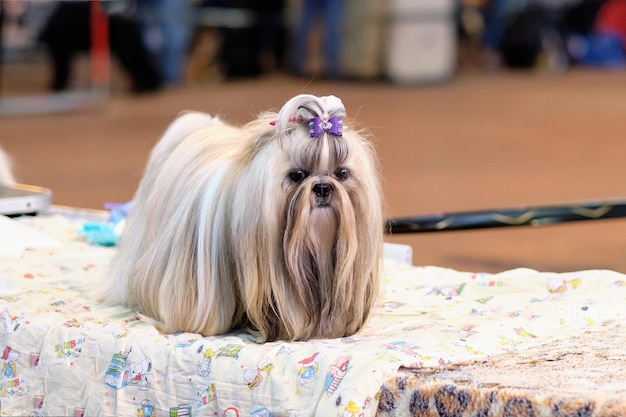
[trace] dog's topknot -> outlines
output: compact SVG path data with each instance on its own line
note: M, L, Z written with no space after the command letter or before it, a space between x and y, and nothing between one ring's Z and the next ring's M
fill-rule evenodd
M286 132L290 123L296 121L308 130L308 124L310 120L316 117L326 121L332 117L343 117L347 114L345 108L341 99L333 95L318 97L314 95L306 94L302 94L292 98L286 102L279 112L275 125L278 132Z

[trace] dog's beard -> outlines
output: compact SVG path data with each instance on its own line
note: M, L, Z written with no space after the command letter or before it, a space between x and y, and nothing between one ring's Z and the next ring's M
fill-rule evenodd
M346 221L345 217L350 217L351 213L342 213L340 199L336 196L331 197L330 203L319 204L308 183L299 188L291 199L287 215L283 245L286 266L289 276L293 279L299 301L309 315L309 323L312 328L316 328L322 323L327 322L332 316L331 308L333 296L333 279L336 274L337 244L340 237L339 224ZM322 334L327 333L328 329L320 329ZM335 190L333 194L341 194Z

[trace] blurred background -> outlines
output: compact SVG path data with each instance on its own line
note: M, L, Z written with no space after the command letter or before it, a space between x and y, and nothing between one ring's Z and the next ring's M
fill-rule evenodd
M106 203L131 200L150 150L173 118L182 110L199 110L219 115L230 123L245 123L261 111L278 108L295 94L337 95L343 99L349 116L373 133L382 169L387 218L475 210L623 199L626 149L626 0L248 0L120 0L98 1L0 0L0 145L12 159L17 181L47 187L54 192L54 204L99 209ZM531 228L526 227L387 236L388 241L412 245L415 265L434 265L469 271L496 272L520 266L554 272L604 268L626 272L626 218Z

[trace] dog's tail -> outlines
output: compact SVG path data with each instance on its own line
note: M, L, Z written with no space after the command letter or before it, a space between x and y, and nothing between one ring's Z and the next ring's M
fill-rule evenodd
M167 156L171 154L173 150L177 148L190 134L207 127L224 124L219 117L205 113L193 111L185 111L180 114L168 127L161 139L152 151L152 159L156 155L160 155Z

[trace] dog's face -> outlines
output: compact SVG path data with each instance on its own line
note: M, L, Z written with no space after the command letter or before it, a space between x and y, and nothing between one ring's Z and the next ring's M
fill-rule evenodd
M287 263L292 276L307 274L319 281L334 275L336 247L340 240L351 238L345 235L357 227L357 219L366 219L364 196L369 192L362 182L372 172L362 172L356 160L356 151L351 148L348 137L327 134L316 138L292 139L301 142L291 148L289 168L283 184L286 204L284 216L286 220L284 246L285 254L298 257ZM359 147L355 142L352 147Z

